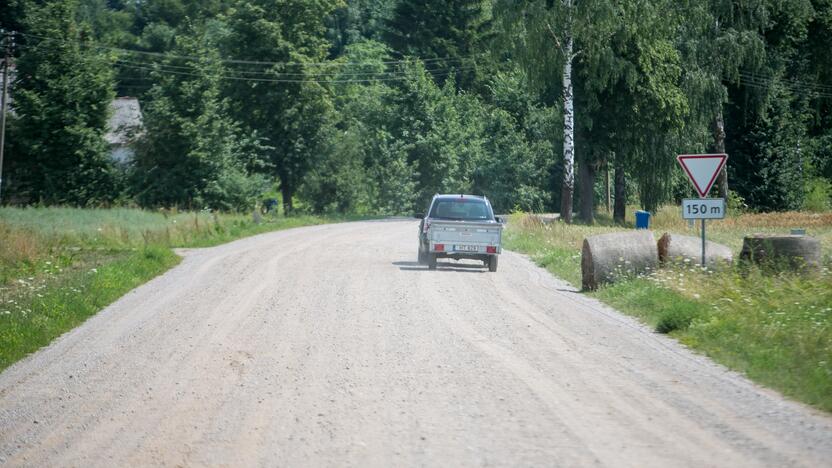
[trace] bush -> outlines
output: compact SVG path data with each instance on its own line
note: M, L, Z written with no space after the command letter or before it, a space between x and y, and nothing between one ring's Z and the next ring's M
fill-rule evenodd
M802 211L817 212L822 212L829 211L832 207L832 184L829 180L818 177L809 180L806 184L805 193L805 197L802 206Z
M692 322L696 314L696 309L691 307L684 307L674 306L666 310L660 316L656 326L656 332L666 334L676 330L684 330L688 328Z
M728 198L726 201L727 206L727 210L729 214L737 215L742 214L748 212L748 206L745 199L734 190L729 190L728 194Z

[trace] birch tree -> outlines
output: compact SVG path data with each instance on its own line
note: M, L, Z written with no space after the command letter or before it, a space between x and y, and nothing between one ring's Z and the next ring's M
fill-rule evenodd
M543 93L555 92L560 95L563 112L562 134L556 136L555 141L561 140L563 147L560 211L561 219L567 222L572 222L573 202L575 183L575 165L576 153L575 134L581 115L576 114L574 76L576 59L584 60L602 49L608 43L615 17L616 2L611 1L545 0L497 0L494 7L495 23L502 29L501 39L532 82Z
M564 43L563 54L563 67L562 90L564 123L563 128L563 163L564 167L562 183L560 213L563 220L568 223L572 222L574 182L575 176L574 165L575 155L574 132L574 96L572 80L572 64L574 57L574 41L571 24L572 11L572 0L563 0L567 18L563 34ZM558 39L551 26L547 25L556 43Z

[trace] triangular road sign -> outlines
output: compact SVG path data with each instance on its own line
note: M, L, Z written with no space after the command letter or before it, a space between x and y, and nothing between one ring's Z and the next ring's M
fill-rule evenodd
M705 198L710 191L719 173L725 165L727 158L727 154L700 154L698 155L681 155L677 156L677 160L689 178L699 194L701 198Z

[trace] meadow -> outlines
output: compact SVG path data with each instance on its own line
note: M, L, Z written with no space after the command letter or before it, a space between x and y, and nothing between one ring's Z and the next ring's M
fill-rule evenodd
M827 411L832 411L832 252L832 213L790 213L744 214L708 223L708 239L730 246L737 258L745 235L755 233L789 233L792 228L805 228L807 233L821 240L825 260L820 270L809 274L785 272L774 274L754 268L727 267L716 269L704 269L693 263L673 264L645 276L630 278L588 294L624 312L637 317L660 333L667 333L692 348L768 387L776 389L786 395ZM605 216L594 225L543 223L535 216L518 214L513 216L506 233L506 247L527 254L537 263L577 287L581 284L581 243L586 236L632 228L616 226ZM695 236L699 232L681 219L679 207L667 207L654 214L651 227L657 239L665 232Z
M129 208L99 209L84 209L56 207L6 208L0 210L0 370L52 341L56 337L76 326L127 292L177 264L180 259L170 249L178 247L205 247L264 232L335 221L340 219L305 216L290 217L264 216L205 212L181 212L174 210L149 211Z

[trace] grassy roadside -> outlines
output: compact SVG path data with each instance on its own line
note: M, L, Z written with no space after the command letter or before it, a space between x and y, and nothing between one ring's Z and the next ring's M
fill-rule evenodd
M0 318L0 370L5 368L34 351L48 344L56 337L80 324L128 291L140 285L178 263L180 259L169 249L158 247L150 247L105 260L97 267L83 269L76 265L51 281L35 282L35 278L20 280L17 293L5 298L4 310Z
M50 343L53 339L78 325L124 294L177 264L180 260L170 249L176 247L205 247L260 233L322 223L342 221L347 219L305 216L293 217L264 217L256 223L251 215L198 212L155 212L124 208L95 210L66 208L0 208L0 371L28 354Z
M821 239L825 257L825 267L816 274L805 276L794 274L767 275L754 269L742 275L735 267L706 272L691 264L676 265L643 277L630 279L589 294L622 311L637 317L660 332L667 333L694 349L766 386L776 389L784 394L827 411L832 411L832 252L832 214L779 213L766 215L744 215L709 224L710 239L730 246L738 254L743 236L755 232L785 232L794 227L806 227L809 233ZM575 285L580 285L580 245L585 236L620 230L604 219L596 226L553 224L544 225L529 217L514 215L506 232L506 248L529 254L539 265ZM676 213L677 208L668 208L655 215L653 228L658 237L664 232L694 235Z

